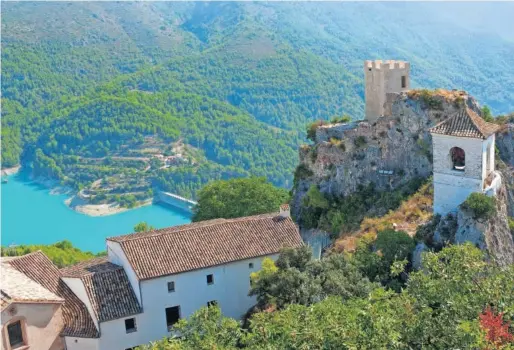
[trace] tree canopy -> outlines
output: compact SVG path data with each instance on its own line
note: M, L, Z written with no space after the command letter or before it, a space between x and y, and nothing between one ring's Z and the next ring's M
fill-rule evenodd
M410 277L404 289L398 292L376 285L364 294L354 294L343 298L336 293L319 300L307 303L298 302L293 296L307 291L304 284L289 289L290 300L277 310L268 309L250 316L248 329L239 328L235 321L221 316L217 307L203 308L187 320L181 321L176 329L182 332L182 338L164 340L143 348L156 350L231 349L361 349L492 349L513 350L513 332L508 323L514 316L514 294L507 292L514 289L514 265L504 269L485 259L484 253L470 244L446 247L441 251L424 253L424 270L409 273ZM307 253L301 250L284 252L277 262L279 269L268 266L257 274L257 280L279 273L288 267L299 276L302 269L308 270ZM338 261L343 271L347 269L343 255L338 255L334 261ZM334 281L350 284L343 279L337 277ZM328 264L322 260L319 264Z
M198 203L194 210L192 221L199 221L220 218L234 218L278 211L280 205L289 201L289 193L284 189L275 187L264 178L250 177L252 178L238 178L227 180L220 180L209 183L198 192Z

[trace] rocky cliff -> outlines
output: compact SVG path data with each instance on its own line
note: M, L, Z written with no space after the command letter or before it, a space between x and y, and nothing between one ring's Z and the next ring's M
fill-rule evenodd
M460 244L466 242L471 242L481 249L489 253L490 256L495 259L497 263L503 266L511 264L514 264L514 243L513 236L509 229L508 223L507 200L507 190L504 183L496 195L496 212L490 219L484 220L476 219L471 212L461 206L457 213L457 228L454 243Z
M427 130L466 105L480 114L480 109L476 100L464 92L440 90L434 91L412 90L408 92L389 95L387 109L390 116L380 118L372 124L362 121L345 124L332 124L322 125L317 128L314 144L305 146L300 149L300 164L295 175L295 186L293 190L292 211L293 215L298 218L302 215L303 198L312 184L317 185L320 191L327 196L340 198L355 192L360 186L372 183L377 191L390 191L399 188L415 178L428 178L432 172L432 150L431 137Z
M496 145L501 161L497 162L497 167L504 173L504 180L507 191L507 208L509 217L514 217L514 114L511 118L510 123L506 125L504 129L497 134L496 139Z
M514 263L514 238L508 226L508 213L507 206L508 202L507 191L507 187L504 181L506 177L501 173L502 183L495 196L495 212L491 217L483 219L475 217L472 211L468 209L463 204L459 207L456 213L452 213L442 218L434 217L432 221L424 226L417 237L422 240L418 245L413 258L415 266L419 267L421 260L421 252L429 248L439 249L448 243L459 244L466 242L470 242L488 253L490 257L503 266Z

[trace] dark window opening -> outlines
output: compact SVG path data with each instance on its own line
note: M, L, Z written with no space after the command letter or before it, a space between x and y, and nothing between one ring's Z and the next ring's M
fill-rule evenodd
M369 71L372 71L372 68L368 68Z
M249 268L252 269L254 268L254 264L253 263L249 263Z
M135 318L131 318L129 319L125 319L125 323L126 333L129 333L134 332L137 330L136 325Z
M10 347L15 348L24 345L22 331L21 323L22 322L18 321L14 323L7 326L9 341Z
M209 307L218 305L217 301L216 300L212 300L212 301L207 302L207 306Z
M465 154L464 150L458 147L454 147L450 150L450 154L452 163L452 169L454 170L461 171L465 171Z
M402 76L401 79L401 84L402 88L406 88L406 76Z
M174 292L175 290L175 285L174 281L169 282L167 284L168 288L168 292Z
M173 325L179 321L180 317L180 306L173 306L175 307L170 307L165 309L166 315L166 321L168 329L170 329Z
M210 274L206 276L207 280L207 284L210 285L214 283L214 281L213 274Z

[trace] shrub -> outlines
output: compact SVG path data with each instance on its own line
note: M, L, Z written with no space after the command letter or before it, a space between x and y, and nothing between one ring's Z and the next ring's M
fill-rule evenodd
M494 117L493 117L491 112L488 106L483 106L481 110L482 117L485 121L490 122L494 122Z
M300 181L308 178L312 176L313 174L313 172L304 164L299 164L295 171L294 176L294 184L296 184Z
M510 231L514 238L514 218L512 217L508 217L508 222Z
M491 197L481 193L472 193L466 200L463 204L463 208L471 211L475 219L489 219L496 213L495 198Z
M425 89L424 89L420 91L420 97L422 101L423 101L425 105L432 109L437 109L441 110L443 109L442 104L442 102L435 97L436 91L432 91Z
M363 147L367 142L366 137L362 136L359 136L354 139L354 143L356 147Z
M347 123L351 122L351 117L347 115L343 115L342 117L338 117L336 116L331 119L331 123L333 124L340 123Z
M313 122L307 126L307 139L311 140L311 141L315 142L316 131L318 127L324 124L324 121L322 120L318 120Z

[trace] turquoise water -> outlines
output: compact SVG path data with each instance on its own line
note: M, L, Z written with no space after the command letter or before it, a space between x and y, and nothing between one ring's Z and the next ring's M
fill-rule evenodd
M162 205L151 205L108 216L93 217L78 213L67 207L64 202L67 196L50 194L50 190L28 180L21 174L8 176L8 184L1 184L1 245L20 244L50 244L66 239L70 241L78 248L95 252L105 250L105 237L131 233L135 224L144 221L157 228L189 223L191 217L186 213Z

